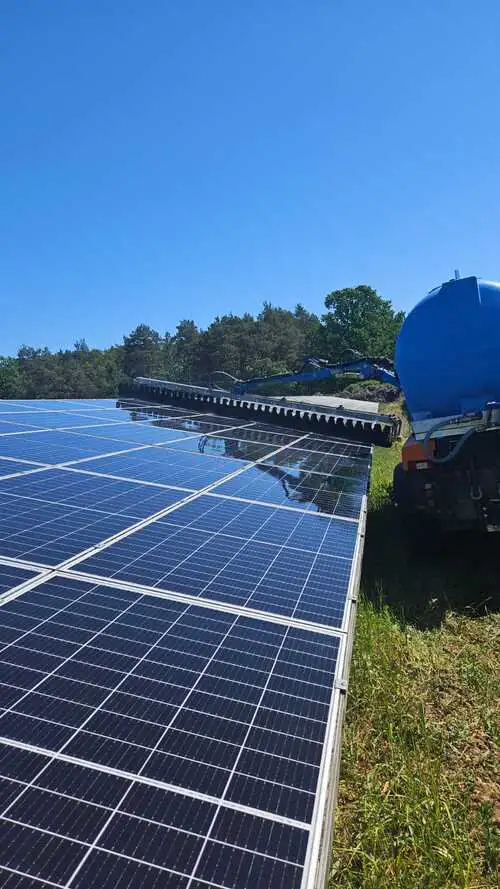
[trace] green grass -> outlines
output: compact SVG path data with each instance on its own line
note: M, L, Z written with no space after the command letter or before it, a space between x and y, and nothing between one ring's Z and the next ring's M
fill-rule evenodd
M432 551L412 551L390 499L392 470L399 457L397 447L376 452L373 469L363 575L344 736L342 766L329 889L493 889L498 886L500 796L498 767L499 633L498 605L500 537L450 539Z

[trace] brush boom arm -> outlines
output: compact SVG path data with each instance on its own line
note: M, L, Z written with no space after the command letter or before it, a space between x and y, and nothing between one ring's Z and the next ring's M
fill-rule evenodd
M323 380L347 373L357 373L364 379L372 379L398 387L399 383L396 373L385 366L388 362L384 359L372 360L363 358L348 362L330 365L320 359L312 358L306 360L302 370L295 372L290 372L262 377L256 377L237 382L231 390L234 397L240 396L250 390L254 390L271 383L279 383L288 384L298 382L311 382Z

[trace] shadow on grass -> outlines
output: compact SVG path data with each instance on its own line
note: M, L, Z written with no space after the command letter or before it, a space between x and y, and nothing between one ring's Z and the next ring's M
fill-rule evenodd
M362 589L365 597L375 602L382 601L389 605L400 621L423 627L438 626L448 609L477 617L500 609L500 535L466 533L450 535L430 535L417 541L402 524L399 512L389 501L369 513L363 566Z

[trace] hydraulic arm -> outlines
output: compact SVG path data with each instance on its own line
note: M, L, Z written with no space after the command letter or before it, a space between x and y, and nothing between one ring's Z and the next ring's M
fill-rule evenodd
M374 359L357 357L351 361L335 364L330 364L323 359L311 357L306 359L301 369L294 372L289 372L262 377L255 377L242 381L236 381L232 388L232 396L237 397L271 383L276 383L288 384L298 382L302 383L319 381L349 373L359 374L363 379L372 379L398 387L398 379L391 362L386 358Z

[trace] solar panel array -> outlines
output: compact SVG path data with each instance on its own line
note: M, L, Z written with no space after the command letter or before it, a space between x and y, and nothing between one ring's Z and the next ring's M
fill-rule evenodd
M367 446L270 426L127 401L0 401L0 777L3 841L0 848L0 884L8 889L266 889L302 889L319 885L325 864L343 700L351 644L371 454Z

